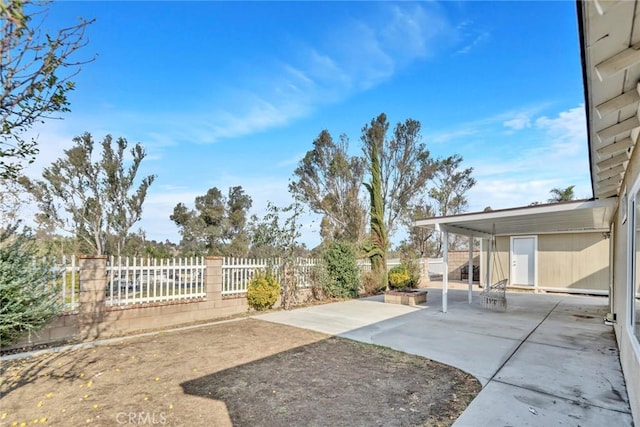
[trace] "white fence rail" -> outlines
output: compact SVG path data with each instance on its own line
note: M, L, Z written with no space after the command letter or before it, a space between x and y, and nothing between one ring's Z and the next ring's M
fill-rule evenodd
M244 295L247 291L247 287L252 278L259 272L264 272L269 268L278 281L282 282L281 259L259 259L237 258L224 257L223 261L222 272L222 296ZM297 288L308 288L312 286L311 275L313 269L320 261L316 259L304 258L296 258L294 265L294 270L295 284Z
M423 258L419 260L420 271L424 273L424 263L427 262L428 272L429 276L442 276L444 269L443 258ZM358 260L358 264L362 271L371 271L371 266L370 262L367 258L362 260ZM387 270L401 264L401 259L387 259Z
M60 259L43 259L42 262L50 265L54 272L54 277L50 285L58 295L58 301L62 306L63 312L71 312L77 310L79 306L79 268L76 263L76 259L73 254L71 257L64 256Z
M442 276L444 271L444 269L443 258L427 258L429 276Z
M110 306L123 306L137 304L202 298L206 296L206 288L204 280L205 265L204 258L153 259L145 258L119 258L111 257L107 265L106 304ZM257 272L263 272L270 268L278 280L282 281L281 260L272 259L224 258L222 268L222 296L246 295L248 284ZM66 312L77 310L79 305L79 267L74 255L51 263L57 271L53 284ZM312 258L297 258L294 264L294 275L297 288L303 289L312 287L312 270L322 261ZM430 259L426 259L430 275L442 275L442 259ZM369 259L360 259L357 264L363 272L371 269ZM391 259L387 261L387 268L400 264L400 259ZM420 260L421 271L425 260Z
M107 266L107 274L106 305L121 306L135 304L181 300L185 300L205 297L206 293L204 278L205 265L204 258L179 258L169 259L119 258L111 257Z
M368 258L366 259L359 259L357 260L357 264L360 269L361 272L364 272L371 271L371 262ZM400 261L399 259L388 259L387 262L387 269L391 268L402 263Z

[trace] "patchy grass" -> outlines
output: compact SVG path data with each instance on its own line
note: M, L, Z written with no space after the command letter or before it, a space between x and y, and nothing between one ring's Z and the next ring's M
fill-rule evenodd
M0 426L52 425L112 425L267 426L370 426L451 425L480 389L479 382L456 369L419 357L380 347L328 336L315 332L249 318L185 331L161 333L153 336L124 340L116 344L3 362L0 371Z

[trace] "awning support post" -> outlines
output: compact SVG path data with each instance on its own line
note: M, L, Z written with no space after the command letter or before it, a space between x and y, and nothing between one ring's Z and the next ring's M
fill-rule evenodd
M491 270L490 261L492 253L491 249L492 245L491 238L487 239L487 247L486 268L486 281L485 285L488 290L491 285Z
M443 278L442 301L442 312L447 314L448 282L448 232L444 231L442 234L443 256Z
M473 236L469 236L468 240L468 273L469 271L468 278L468 303L472 305L472 296L473 274L473 244L474 240Z

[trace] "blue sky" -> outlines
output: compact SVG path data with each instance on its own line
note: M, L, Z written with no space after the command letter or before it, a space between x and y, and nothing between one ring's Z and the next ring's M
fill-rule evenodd
M424 141L434 157L462 154L465 167L473 167L477 185L469 193L470 211L514 207L548 199L551 188L575 185L577 197L591 197L575 2L570 1L536 2L277 2L54 2L48 21L53 27L74 22L78 16L97 19L88 29L89 44L78 57L98 57L84 67L76 79L77 88L70 98L72 112L37 129L42 152L28 173L35 176L71 146L71 138L88 130L99 141L107 133L143 144L148 154L139 174L156 174L140 225L151 239L179 241L178 229L168 218L178 201L192 205L194 198L215 185L224 192L229 186L241 185L253 199L253 212L261 214L268 200L282 206L291 202L286 187L297 164L322 129L349 136L353 153L360 152L360 128L383 111L393 124L411 117L422 122ZM309 247L319 243L316 224L309 216L302 239Z

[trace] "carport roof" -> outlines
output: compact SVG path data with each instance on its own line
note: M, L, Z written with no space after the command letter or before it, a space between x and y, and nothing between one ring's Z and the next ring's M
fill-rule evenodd
M521 207L483 212L461 214L453 216L435 217L416 221L414 225L467 236L482 237L505 235L541 234L571 232L600 231L604 232L609 231L612 220L617 204L617 198L593 200L583 200Z

